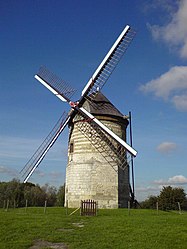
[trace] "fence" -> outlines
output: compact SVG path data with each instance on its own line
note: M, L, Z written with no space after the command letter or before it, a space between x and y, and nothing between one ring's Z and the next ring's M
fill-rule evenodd
M92 200L83 200L85 201L81 201L81 216L96 216L97 214L97 206L98 206L96 201Z

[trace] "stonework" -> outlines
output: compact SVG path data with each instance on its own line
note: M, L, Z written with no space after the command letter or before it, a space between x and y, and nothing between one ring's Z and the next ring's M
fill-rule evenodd
M82 120L77 120L76 115L70 125L68 157L68 163L66 171L66 182L65 203L69 206L67 207L75 208L79 207L81 200L94 199L92 200L98 201L99 208L111 208L126 207L129 199L129 167L126 167L125 170L121 170L117 165L113 168L97 150L78 128L78 123ZM96 117L120 137L124 140L126 139L126 128L128 124L127 120L117 117L110 117L102 114L101 116L97 115Z

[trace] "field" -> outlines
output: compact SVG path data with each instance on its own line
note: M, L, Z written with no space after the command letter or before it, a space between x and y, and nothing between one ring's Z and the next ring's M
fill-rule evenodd
M187 248L187 213L180 214L176 212L166 212L151 210L131 210L129 214L127 209L111 210L99 210L98 217L81 217L78 212L70 216L66 214L65 208L48 208L44 214L44 208L23 208L21 209L10 209L7 211L0 209L0 248L3 249L44 249L51 248L86 249L132 249L164 249Z

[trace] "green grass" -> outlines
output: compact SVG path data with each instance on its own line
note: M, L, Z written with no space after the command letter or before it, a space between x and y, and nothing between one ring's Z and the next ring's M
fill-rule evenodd
M0 209L0 249L27 249L32 245L35 240L39 239L51 242L63 242L68 245L68 249L122 249L126 248L139 249L173 249L178 248L187 249L187 213L183 213L180 215L176 212L163 212L159 211L159 215L155 210L131 210L130 216L127 209L112 210L99 210L98 217L79 217L79 212L67 217L65 208L47 208L46 215L43 208L28 208L26 213L24 209L9 209L7 213L4 209ZM84 225L80 227L77 225Z

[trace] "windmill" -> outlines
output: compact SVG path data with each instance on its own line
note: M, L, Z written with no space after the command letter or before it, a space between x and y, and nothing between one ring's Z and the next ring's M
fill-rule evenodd
M126 128L128 124L128 120L116 109L100 91L108 79L127 49L135 34L135 33L128 24L123 30L115 42L82 91L79 101L75 102L71 100L74 90L45 67L41 67L35 77L40 82L62 101L68 103L71 108L68 114L64 112L50 133L21 171L22 176L24 179L24 183L26 183L60 135L67 125L70 127L68 161L68 165L66 175L66 201L70 207L74 207L78 206L80 202L80 198L89 198L94 196L93 191L98 196L100 195L99 202L100 207L111 207L126 206L123 201L119 202L120 197L118 193L121 191L119 186L125 176L128 184L129 172L129 162L137 155L137 151L130 145L125 142L126 138ZM85 141L87 147L92 147L92 154L91 158L87 158L87 154L78 155L74 148L80 143L81 133L86 139L80 147L80 149ZM112 113L112 118L118 126L124 124L125 130L123 129L117 134L118 130L108 118L108 111ZM101 116L100 110L103 110L103 103L107 108L107 116L103 112ZM95 182L98 181L98 175L102 184L98 184L96 188L92 188ZM102 188L106 193L108 190L107 196L97 192ZM74 162L73 155L76 155L76 159L80 163ZM130 195L127 190L125 203ZM87 165L89 160L92 160L91 167ZM108 175L106 171L110 168ZM129 185L125 187L129 190ZM107 184L102 183L107 181ZM112 176L111 180L109 176Z

